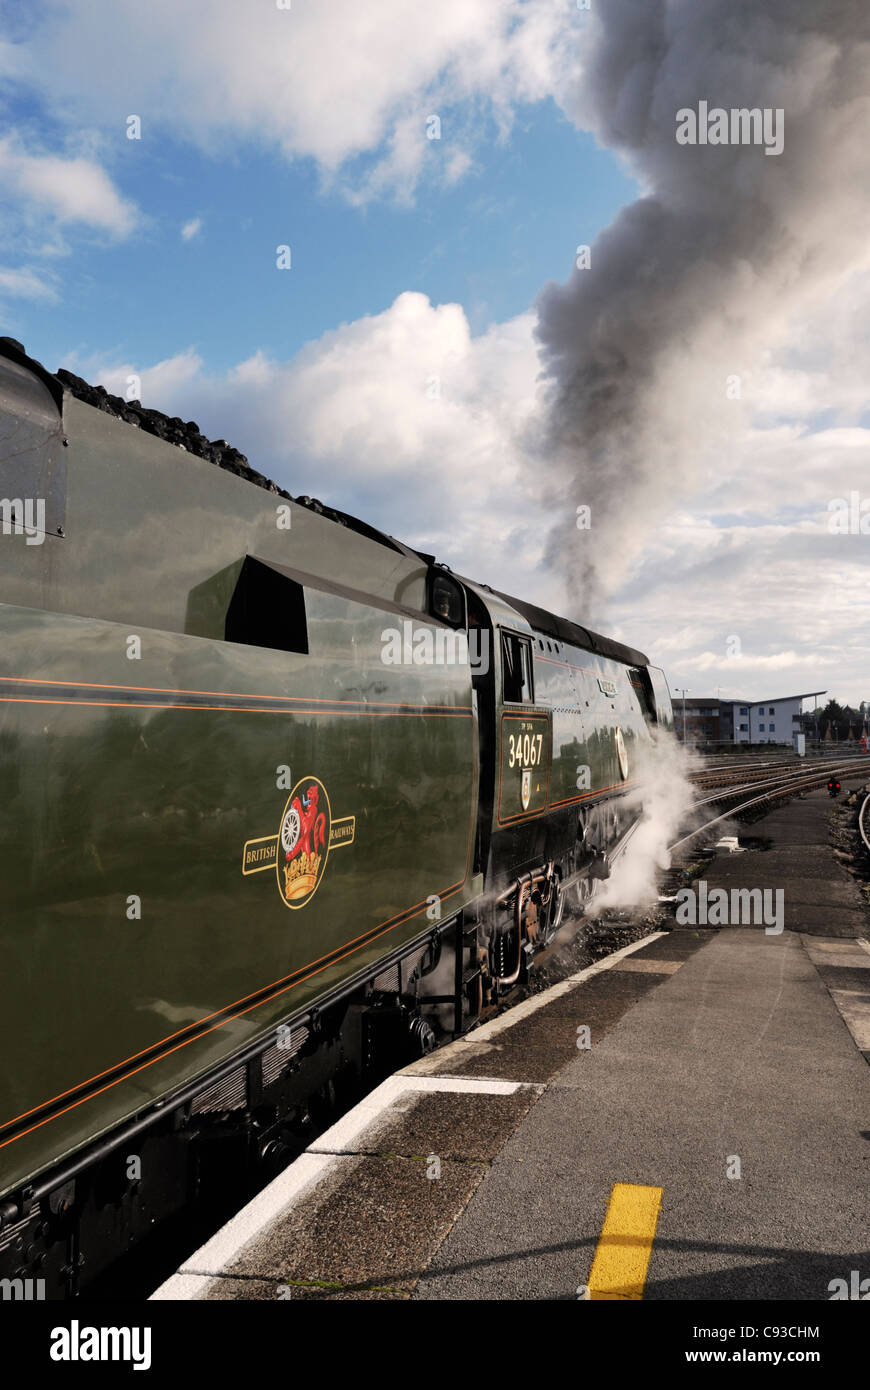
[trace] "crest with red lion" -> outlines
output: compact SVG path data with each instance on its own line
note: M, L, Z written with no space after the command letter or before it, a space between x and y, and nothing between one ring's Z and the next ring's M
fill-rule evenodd
M287 907L299 908L307 903L318 887L325 868L330 845L331 811L326 789L318 779L309 777L296 784L285 806L279 830L276 866L279 890Z

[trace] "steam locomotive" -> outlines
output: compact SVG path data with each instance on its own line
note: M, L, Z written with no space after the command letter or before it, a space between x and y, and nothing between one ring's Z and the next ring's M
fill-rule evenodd
M346 514L279 490L222 441L38 364L12 339L0 339L0 724L4 1061L0 1083L0 1277L41 1280L47 1298L86 1293L124 1253L224 1180L228 1163L247 1173L274 1170L338 1093L469 1027L556 931L567 899L585 900L631 820L625 797L636 784L638 752L672 716L666 681L641 653L475 581Z

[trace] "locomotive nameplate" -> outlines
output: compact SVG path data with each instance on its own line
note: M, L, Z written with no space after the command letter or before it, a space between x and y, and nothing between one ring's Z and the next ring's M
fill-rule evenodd
M501 721L501 746L498 797L498 820L500 824L540 814L548 804L551 755L551 734L549 717L545 715L503 713Z

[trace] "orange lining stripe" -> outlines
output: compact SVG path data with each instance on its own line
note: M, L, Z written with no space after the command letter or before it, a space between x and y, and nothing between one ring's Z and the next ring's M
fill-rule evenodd
M125 690L153 693L223 696L227 698L281 700L289 701L307 699L308 703L345 704L369 703L375 705L388 706L396 703L410 708L433 709L455 709L471 710L472 706L414 704L404 700L390 701L368 701L363 698L357 701L308 697L258 694L239 692L198 690L182 688L148 687L120 684L47 679L16 676L0 676L0 681L30 684L53 685L92 689Z
M638 779L630 779L623 782L588 792L576 797L571 797L555 802L550 803L550 808L558 807L574 803L588 799L595 796L599 796L614 790L624 790L637 784Z
M79 700L66 700L31 697L0 696L0 703L36 703L42 705L56 705L74 707L99 707L135 710L145 708L243 713L251 712L288 715L330 713L392 718L398 717L424 718L428 717L467 718L472 717L472 708L463 706L433 707L420 706L411 711L358 708L365 702L359 701L357 707L347 711L341 710L324 711L300 705L285 709L268 708L252 706L232 706L185 704L173 702L142 702ZM447 713L455 709L457 714Z

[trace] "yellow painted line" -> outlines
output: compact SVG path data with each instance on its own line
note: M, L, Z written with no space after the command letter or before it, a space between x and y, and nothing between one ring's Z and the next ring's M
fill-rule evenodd
M588 1285L590 1300L642 1300L645 1281L663 1195L663 1188L621 1183L614 1183L607 1211L591 1269Z

